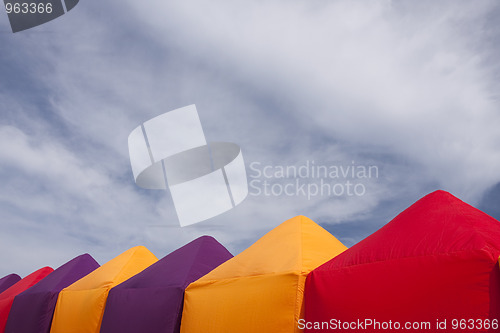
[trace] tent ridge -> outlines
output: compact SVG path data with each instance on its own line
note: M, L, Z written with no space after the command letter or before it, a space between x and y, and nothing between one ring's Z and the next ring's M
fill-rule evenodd
M500 251L500 246L496 246L491 240L491 237L487 237L482 230L474 230L474 232L480 236L484 242L483 248L482 246L481 249L487 247L492 248L498 251ZM496 219L495 221L497 221Z
M138 251L140 246L136 246L132 248L133 250L134 251L130 251L130 255L129 255L125 265L121 266L121 267L114 276L112 280L118 279L126 269L128 266L130 262L130 259L134 257L134 256ZM112 285L111 283L110 285Z
M149 253L155 257L157 261L156 256L144 246L141 245L139 246L132 247L133 251L130 251L130 255L128 258L130 259L126 261L126 262L120 269L115 276L113 280L122 280L121 277L123 273L127 271L129 267L134 266L136 265L130 260L134 258L134 256L137 254L141 251L145 251L145 253ZM113 284L113 283L109 285L112 287L116 285L117 284ZM121 282L123 282L127 280L132 277L130 277ZM141 273L145 268L140 271ZM146 268L150 266L149 264Z
M308 220L305 220L305 216L301 215L299 215L299 221L298 226L299 238L298 251L299 261L298 259L299 265L298 269L302 270L304 265L303 262L303 241L304 243L303 234L303 223L304 223Z
M488 246L484 246L480 248L474 249L459 250L451 252L441 252L418 255L416 255L399 257L382 259L375 260L368 262L352 264L340 266L329 266L327 270L341 270L348 267L354 267L367 265L402 260L408 259L421 258L446 255L447 256L463 253L485 252L489 254L490 252L487 251ZM325 264L318 267L318 271L321 271L321 268L325 265L329 263L327 261Z
M304 274L303 270L292 270L281 272L277 272L261 274L247 275L243 275L225 278L196 281L190 284L190 288L205 285L212 284L216 282L225 281L237 280L239 279L261 277L272 276L289 275L293 274L294 275L300 275ZM309 273L310 272L305 272L305 273Z
M203 238L196 244L197 248L195 254L191 256L190 261L191 261L189 267L185 272L185 274L183 284L184 288L186 288L189 284L186 283L193 269L197 257L198 257L203 246L202 246L207 240L207 236L202 236Z

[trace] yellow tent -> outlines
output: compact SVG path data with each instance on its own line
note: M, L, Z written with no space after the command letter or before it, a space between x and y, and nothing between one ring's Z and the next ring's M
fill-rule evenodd
M203 277L189 285L185 293L184 308L182 318L181 333L234 333L257 332L262 333L299 332L298 321L303 315L303 297L305 278L310 271L344 251L346 247L332 235L308 218L303 216L298 216L281 224L240 254L224 263Z
M142 246L138 246L128 250L108 262L88 275L77 281L60 292L58 298L50 333L98 333L100 329L103 314L109 290L124 281L137 274L154 263L158 260L149 250Z

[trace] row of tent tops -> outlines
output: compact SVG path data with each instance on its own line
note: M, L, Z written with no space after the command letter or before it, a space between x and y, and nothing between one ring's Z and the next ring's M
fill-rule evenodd
M339 240L307 217L299 216L286 221L265 235L247 249L235 257L211 236L202 236L159 260L146 247L138 246L130 249L101 266L88 253L73 259L55 270L46 266L23 278L13 274L0 278L0 332L16 333L113 332L299 332L298 322L308 310L304 301L304 291L307 275L337 271L343 267L437 254L484 250L491 251L497 260L500 250L500 223L444 191L436 191L418 201L378 231L348 250Z

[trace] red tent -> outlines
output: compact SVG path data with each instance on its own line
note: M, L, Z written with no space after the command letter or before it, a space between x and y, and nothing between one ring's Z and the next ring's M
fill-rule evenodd
M13 285L2 293L0 295L0 332L3 333L5 329L6 324L11 307L15 297L16 296L34 285L44 278L54 270L49 267L44 267L32 273Z
M329 332L336 328L345 331L382 331L386 332L406 330L437 332L456 332L460 331L479 332L487 331L489 327L497 327L500 316L500 275L498 263L500 252L500 223L494 219L444 191L436 191L423 198L407 209L378 231L341 254L311 272L307 279L305 291L305 319L298 324L310 332Z

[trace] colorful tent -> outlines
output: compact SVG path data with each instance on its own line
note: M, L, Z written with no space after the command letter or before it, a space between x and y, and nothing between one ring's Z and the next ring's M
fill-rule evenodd
M237 256L227 261L211 272L188 286L186 290L181 328L182 333L205 332L227 333L264 332L274 333L297 331L297 321L301 315L303 299L303 289L306 275L311 270L347 249L335 237L309 219L303 216L298 216L285 222L265 235L254 244Z
M0 279L0 293L4 292L5 290L9 288L14 284L21 280L20 276L16 274L10 274Z
M148 250L142 246L138 246L130 249L98 268L91 273L64 289L59 293L51 329L51 333L98 333L100 328L107 297L110 289L140 272L157 261L157 258Z
M500 225L498 221L443 191L437 191L426 196L407 209L382 228L340 255L314 270L307 278L305 297L305 325L313 329L315 325L324 325L322 330L309 330L316 332L331 332L324 323L333 319L344 324L372 319L372 325L362 327L368 331L375 331L373 324L388 325L389 321L402 329L418 329L405 325L420 325L415 323L430 323L430 330L420 326L418 330L434 332L453 332L453 320L467 320L466 325L470 325L469 318L474 320L470 332L482 332L488 319L500 318L500 272L497 261L500 254ZM341 327L344 331L362 330L357 324L349 329L345 326ZM445 319L447 328L443 327ZM439 321L441 329L437 327Z
M208 236L203 236L173 252L130 279L111 289L108 298L100 333L135 333L139 332L156 333L164 333L179 332L182 312L184 290L192 282L198 279L229 259L233 257L224 247L213 238Z
M99 265L90 255L85 254L71 260L57 269L39 283L16 296L12 305L6 327L5 332L8 333L27 332L32 333L49 333L50 327L59 292L71 284L95 270Z
M4 331L11 307L15 297L22 292L35 285L43 279L53 271L53 269L49 267L44 267L32 273L16 283L2 293L0 295L0 332L3 333Z

